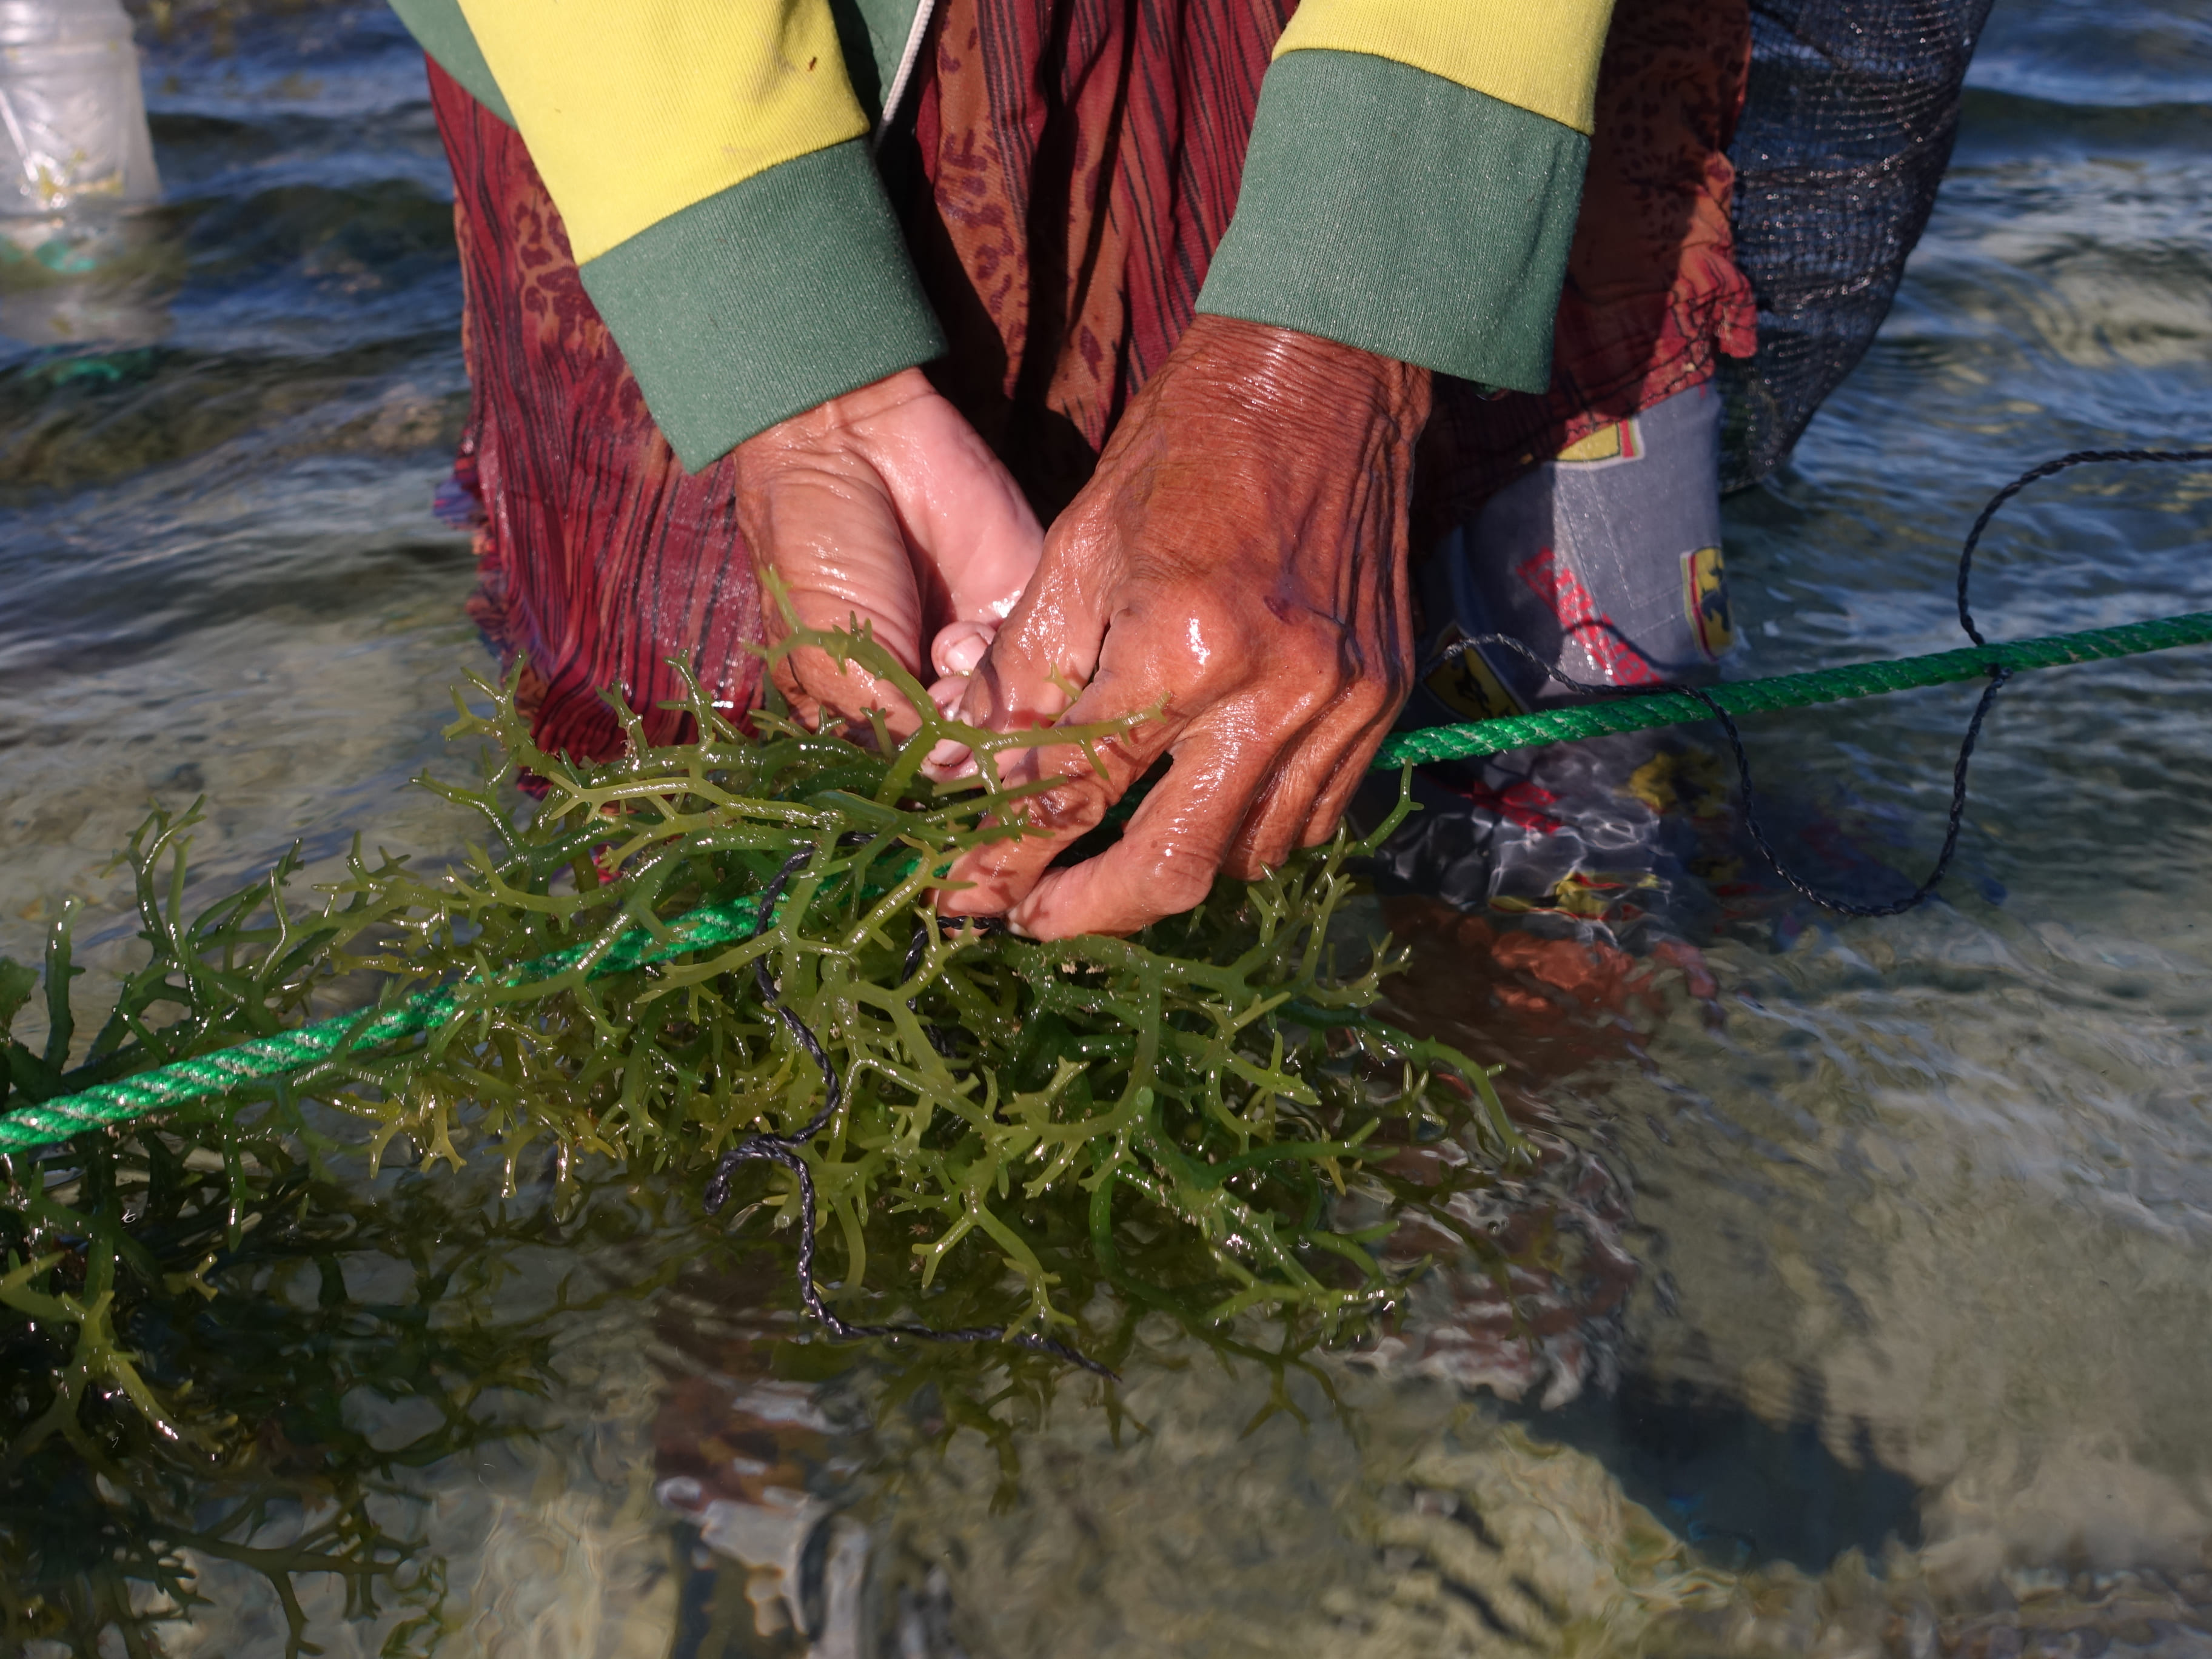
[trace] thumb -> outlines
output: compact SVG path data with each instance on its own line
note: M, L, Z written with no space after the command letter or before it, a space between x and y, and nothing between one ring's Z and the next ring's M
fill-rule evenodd
M1099 583L1091 579L1085 550L1056 526L1036 572L1006 622L998 627L974 665L955 712L958 720L994 731L1020 731L1049 724L1065 714L1096 672L1107 627ZM949 743L932 754L928 770L941 780L974 769L971 757ZM973 652L975 635L962 636L948 628L945 667L953 669L957 656ZM1036 750L1011 752L1006 764L1024 778L1035 773Z
M908 672L923 671L922 604L893 506L865 472L793 466L783 469L754 493L750 503L754 557L779 578L793 620L802 629L822 632L867 630ZM802 719L816 724L823 715L862 721L870 708L883 710L891 732L903 737L920 720L900 690L852 661L842 667L819 648L800 647L779 659L775 678Z

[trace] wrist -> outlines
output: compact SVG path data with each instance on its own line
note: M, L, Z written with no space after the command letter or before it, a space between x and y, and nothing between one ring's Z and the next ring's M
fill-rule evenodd
M1347 423L1364 419L1382 440L1411 446L1419 436L1431 409L1433 375L1425 368L1291 328L1204 313L1195 316L1176 350L1204 359L1212 377L1235 389L1237 403L1275 433L1316 431L1339 435Z
M933 386L920 368L907 368L821 403L763 429L738 447L738 454L741 470L750 458L755 463L794 451L817 451L841 447L861 434L867 426L903 406L935 395Z

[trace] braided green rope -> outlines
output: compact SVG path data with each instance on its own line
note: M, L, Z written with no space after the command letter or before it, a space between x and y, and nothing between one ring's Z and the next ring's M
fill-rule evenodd
M343 1053L368 1049L431 1029L454 1015L461 1004L456 988L423 993L383 1012L335 1017L0 1115L0 1156L56 1144L73 1135L221 1095L241 1084L284 1076ZM2212 642L2212 611L2158 621L1710 687L1707 693L1732 715L1793 708L1977 678L1999 665L2020 672ZM1711 714L1698 700L1680 693L1661 691L1477 722L1394 734L1372 763L1379 770L1701 720ZM758 931L758 901L701 908L667 925L658 937L641 927L621 937L611 947L580 946L517 965L510 982L535 981L581 968L592 977L623 971L707 947L740 941Z
M222 1094L242 1084L287 1075L344 1053L369 1050L442 1024L459 1009L456 987L419 994L382 1012L338 1015L289 1031L252 1040L0 1115L0 1156L56 1144L71 1135ZM640 927L604 949L585 945L520 963L509 974L509 982L532 982L584 967L590 977L628 970L698 950L741 941L758 932L758 901L749 899L726 905L704 907L665 925L662 939Z
M2022 672L2212 642L2212 611L2112 628L1707 687L1707 696L1733 715L1799 707L1982 678L1996 666ZM1373 764L1379 769L1452 759L1471 758L1528 747L1711 719L1711 709L1682 693L1661 692L1605 700L1472 723L1395 733L1384 743Z

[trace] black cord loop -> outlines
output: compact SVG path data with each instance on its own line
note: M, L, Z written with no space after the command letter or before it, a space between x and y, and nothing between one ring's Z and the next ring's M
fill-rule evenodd
M756 985L763 1004L777 1015L800 1048L813 1060L823 1080L823 1103L813 1117L794 1133L762 1133L738 1142L722 1155L704 1191L704 1208L713 1216L726 1206L732 1180L740 1164L760 1160L775 1164L793 1174L799 1190L801 1210L797 1275L799 1297L806 1310L835 1339L904 1338L940 1343L998 1342L1051 1355L1109 1380L1119 1381L1115 1372L1064 1343L1035 1334L1012 1332L1002 1325L943 1330L914 1323L855 1324L843 1320L823 1299L812 1275L818 1209L813 1178L801 1149L832 1121L844 1100L843 1085L833 1063L811 1029L781 1000L764 957L756 959ZM795 852L763 890L752 933L756 938L769 930L775 906L791 879L813 857L813 848ZM919 964L920 948L909 952L908 977ZM926 947L925 933L917 937L916 947Z
M1961 550L1957 574L1957 599L1960 625L1977 647L1987 643L1972 618L1968 604L1972 561L1982 534L1998 510L2012 497L2031 483L2080 464L2115 462L2181 464L2212 462L2212 447L2176 451L2126 450L2090 450L2074 452L2033 467L1996 492L1972 524Z
M1861 918L1889 918L1912 910L1932 896L1951 867L1961 837L1971 758L1998 692L2012 676L2011 669L1995 664L1967 726L1955 762L1944 842L1929 875L1906 898L1887 904L1865 905L1821 892L1793 872L1776 852L1759 817L1750 763L1738 726L1730 714L1704 687L1686 683L1630 686L1589 684L1567 676L1519 639L1499 634L1486 634L1455 641L1424 674L1477 647L1496 645L1517 653L1553 680L1580 692L1603 696L1648 694L1656 690L1686 695L1704 704L1722 726L1733 752L1743 793L1745 823L1759 852L1778 875L1799 895L1832 912ZM2002 506L2029 484L2081 464L2116 462L2185 463L2212 462L2212 447L2177 451L2110 450L2074 452L2031 468L1996 493L1977 517L1960 550L1955 587L1960 626L1977 647L1988 644L1972 617L1968 600L1972 558L1984 532Z

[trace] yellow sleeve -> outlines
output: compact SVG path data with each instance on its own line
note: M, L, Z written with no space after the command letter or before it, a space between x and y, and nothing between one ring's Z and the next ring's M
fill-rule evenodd
M464 28L441 27L453 0L410 0L410 9L454 51L466 35L563 220L583 286L614 337L653 416L684 465L696 471L775 422L942 353L945 345L866 141L870 124L849 78L828 0L458 0Z
M657 222L783 163L866 134L869 123L849 83L827 0L460 0L465 19L568 228L576 259L586 263Z
M1612 0L1303 0L1275 48L1277 58L1303 49L1365 53L1407 65L1559 123L1585 135L1592 131L1595 82L1612 9Z

